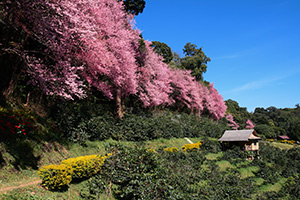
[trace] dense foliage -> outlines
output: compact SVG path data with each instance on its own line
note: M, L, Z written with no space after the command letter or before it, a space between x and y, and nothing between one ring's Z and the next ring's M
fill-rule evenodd
M296 108L283 108L269 107L265 109L263 108L256 108L253 113L249 113L245 107L240 107L236 101L230 99L226 101L227 111L225 112L230 113L226 116L232 115L229 118L230 126L236 129L240 127L241 129L246 128L254 128L259 135L265 138L271 138L276 139L280 135L286 135L295 140L300 140L300 134L299 130L300 126L299 122L300 118L300 109L299 105L296 105ZM239 127L235 126L238 125Z
M111 113L104 112L99 116L99 111L104 107L99 106L97 112L88 111L85 104L78 104L71 107L59 108L55 112L54 118L57 120L57 124L66 138L74 142L78 142L83 143L87 140L102 140L112 138L117 140L140 141L150 140L160 138L170 138L175 137L179 138L186 137L197 137L205 135L211 137L220 137L226 128L226 122L220 121L217 122L207 117L200 117L193 115L171 111L149 112L141 111L138 113L133 112L124 114L123 120L115 119Z
M299 159L300 151L297 147L287 151L279 149L263 143L260 158L253 161L246 161L247 155L238 148L225 151L220 158L209 160L205 156L212 151L209 151L219 145L216 141L204 140L202 144L208 143L205 148L202 146L198 149L186 152L178 150L172 151L168 149L155 151L139 145L132 147L117 145L113 145L109 147L109 151L113 152L113 156L106 160L100 173L89 181L81 192L82 197L86 199L98 199L100 194L119 199L268 199L267 198L297 199L299 192L299 186L297 183L299 172ZM259 188L270 186L285 179L280 190L272 191L264 191ZM229 163L230 167L225 170L220 168L222 162ZM252 175L242 174L242 172L253 168L253 171L249 171ZM256 183L257 179L262 179L263 183ZM291 161L291 165L287 164ZM290 191L287 187L291 187Z

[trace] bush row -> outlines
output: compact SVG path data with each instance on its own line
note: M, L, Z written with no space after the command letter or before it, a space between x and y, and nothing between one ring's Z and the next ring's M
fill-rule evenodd
M110 138L117 140L140 141L150 140L160 138L165 138L178 137L176 138L205 136L214 137L220 137L226 128L226 124L220 122L216 122L208 118L204 117L200 118L194 115L170 113L164 112L159 114L143 114L139 115L133 114L125 114L122 120L117 120L109 115L98 116L81 122L77 127L73 129L68 133L68 137L74 142L83 142L87 140L102 140Z
M48 189L53 190L61 190L67 188L67 187L73 179L78 179L91 177L99 172L105 160L109 156L89 155L87 156L82 156L65 160L64 160L58 165L52 165L44 166L39 169L38 173L42 179L42 185Z
M107 199L167 199L183 199L250 199L253 189L249 180L241 179L237 170L230 173L224 172L220 172L214 161L207 160L205 157L206 152L197 150L187 153L183 151L179 151L175 148L168 148L163 151L159 150L155 153L146 149L142 146L126 147L118 145L111 147L116 153L111 157L106 160L100 173L90 179L81 192L81 197L85 199L99 199L101 195L106 195Z
M52 165L44 166L39 169L38 173L42 179L42 185L48 189L53 190L61 190L66 188L70 184L73 179L77 179L88 178L100 172L101 167L104 163L105 159L112 154L108 154L108 156L90 155L86 156L82 156L74 158L70 158L62 161L60 165ZM190 151L199 149L202 144L199 140L199 142L191 144L187 144L181 147L182 151L192 152ZM178 152L178 149L175 147L171 147L169 148L165 148L164 151L173 152ZM146 152L156 153L155 149L146 149Z

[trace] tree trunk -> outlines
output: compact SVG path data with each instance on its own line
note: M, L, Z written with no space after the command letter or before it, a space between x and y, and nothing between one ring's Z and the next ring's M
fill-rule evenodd
M13 93L16 86L21 75L23 70L18 69L18 66L14 66L16 67L13 67L12 73L7 87L5 88L4 89L2 93L3 95L6 99L10 99L12 94Z
M10 99L12 94L19 79L21 74L22 74L23 70L20 66L21 61L17 58L13 58L16 60L11 60L10 59L11 63L4 63L7 64L11 64L10 66L8 65L4 66L4 70L8 70L1 75L7 77L1 77L6 80L3 81L7 81L6 83L2 83L2 94L6 99ZM11 56L10 58L12 59Z
M121 89L117 89L116 94L116 115L118 116L115 116L119 119L123 119L122 118L124 114L122 102L121 93Z
M190 115L193 115L194 113L194 108L192 106L191 109Z

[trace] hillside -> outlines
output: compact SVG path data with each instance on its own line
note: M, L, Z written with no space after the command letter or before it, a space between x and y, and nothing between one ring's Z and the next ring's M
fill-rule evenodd
M74 145L65 147L56 143L48 143L47 147L37 152L42 157L38 165L43 165L53 163L57 164L62 160L72 157L94 154L105 154L105 152L117 148L119 152L102 166L102 173L93 178L78 180L71 183L68 189L64 191L50 191L40 186L40 179L36 173L37 169L24 169L14 170L10 164L2 167L1 174L1 183L0 187L1 199L55 199L59 198L68 199L97 198L98 195L112 199L121 199L122 195L134 195L138 199L145 195L150 198L168 199L167 197L178 199L196 199L207 198L222 199L226 198L235 199L267 199L272 198L297 199L297 179L299 171L299 148L289 144L289 150L282 150L266 142L261 143L260 160L249 161L244 158L248 157L238 149L234 149L226 151L221 151L219 143L213 138L200 137L190 139L195 142L200 140L202 144L199 149L183 152L180 147L188 143L185 139L162 139L147 141L143 144L132 142L118 142L113 140L86 142L86 146ZM118 182L114 182L112 188L117 188L108 193L101 189L105 184L106 176L112 172L115 174L112 180L124 177L130 178L131 181L120 187ZM168 152L165 147L177 147L179 152ZM5 191L5 187L23 186L17 189ZM151 169L153 178L149 179L147 169ZM9 153L5 152L3 159L9 158ZM99 189L95 188L92 184L99 185ZM155 149L156 152L150 151L146 149ZM154 196L149 195L151 190ZM127 158L132 161L127 163ZM140 172L134 171L140 168Z
M183 48L183 58L174 52L167 44L157 41L151 42L142 36L142 32L135 26L134 14L142 13L145 6L145 0L97 0L74 0L54 1L34 0L29 1L17 0L5 0L0 5L0 113L0 199L183 199L299 199L300 152L297 140L300 140L300 107L282 109L273 107L255 109L254 113L250 113L233 100L225 101L213 84L205 80L203 75L208 69L207 65L211 60L204 52L202 48L188 41ZM239 148L224 149L218 141L226 129L253 129L264 139L260 144L260 155L256 156ZM276 141L278 135L288 135L292 140ZM189 145L186 137L193 142Z

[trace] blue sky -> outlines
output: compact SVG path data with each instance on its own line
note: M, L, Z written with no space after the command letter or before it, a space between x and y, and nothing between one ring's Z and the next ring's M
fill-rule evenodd
M146 0L146 6L143 13L136 17L137 26L142 32L144 39L163 42L170 46L172 50L182 55L182 49L188 41L202 48L205 53L212 61L208 63L208 68L204 76L205 80L215 83L215 87L223 96L225 100L230 99L236 100L241 107L247 107L248 111L253 111L257 107L265 107L274 106L278 108L283 108L287 107L294 108L296 104L300 103L300 0L184 0Z

